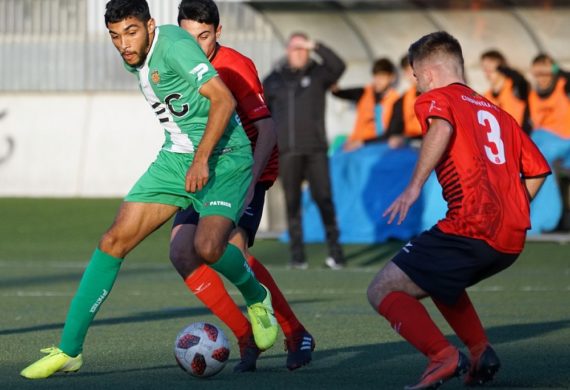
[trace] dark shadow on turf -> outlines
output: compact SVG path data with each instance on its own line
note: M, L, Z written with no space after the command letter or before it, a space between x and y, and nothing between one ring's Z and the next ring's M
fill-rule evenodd
M50 377L54 389L79 387L86 390L103 388L118 389L198 388L202 389L273 388L304 389L397 389L416 381L426 365L426 359L405 341L401 341L319 350L317 334L317 349L310 365L289 373L284 367L285 353L269 356L261 355L256 373L237 375L230 373L236 358L231 360L221 374L204 381L191 378L179 370L175 364L159 364L148 367L122 369L111 367L89 372L88 367L74 375ZM570 320L508 325L488 328L488 333L504 365L496 379L484 387L509 389L520 388L567 388L570 378L567 370L569 357L566 345L549 345L543 349L535 343L530 351L526 345L521 354L521 345L502 345L522 340L540 337L545 334L567 328L570 324ZM454 379L445 385L446 389L463 389L461 380ZM25 383L20 379L6 378L11 385ZM34 388L46 388L40 385L48 382L34 383ZM459 345L458 340L452 337L453 344ZM97 383L87 381L88 377Z
M499 374L496 381L485 387L529 388L552 387L566 388L570 380L570 375L567 370L570 359L566 345L549 346L545 350L527 351L521 353L510 348L501 348L502 344L535 338L570 327L570 320L498 326L487 329L488 336L498 353L503 363L503 375ZM314 354L314 362L333 360L341 353L350 356L330 366L319 365L318 370L327 373L327 381L338 386L345 382L347 386L378 386L378 382L370 375L370 371L376 371L379 379L383 376L402 376L403 380L402 385L413 383L420 375L427 362L424 357L405 341L340 348L322 351L316 350ZM448 336L451 342L467 353L466 349L456 336ZM302 375L310 375L311 369L297 371ZM346 369L350 370L350 375L346 378ZM276 359L284 359L279 356L272 356Z
M375 244L366 246L353 251L349 249L346 250L346 261L353 265L362 266L369 266L383 262L392 258L404 244L404 242L395 240L391 240L381 245Z
M211 314L210 310L204 307L177 307L175 308L169 308L157 311L142 312L131 316L112 318L99 320L95 320L91 326L101 326L122 324L135 323L140 323L190 317L199 317ZM28 327L7 329L0 330L0 336L50 330L63 328L64 323L53 323ZM288 301L291 305L323 302L327 299L307 299L305 300ZM245 306L240 306L241 311L245 311Z
M378 344L352 346L319 351L317 338L317 349L314 353L312 363L288 375L286 381L288 388L346 389L351 388L400 388L417 380L426 365L426 359L405 341L401 341ZM547 351L540 350L520 352L516 346L501 347L504 344L534 338L569 327L570 320L525 324L506 325L488 329L488 334L503 362L503 368L494 382L484 386L494 388L565 388L570 380L566 367L569 359L566 345L549 346ZM257 371L254 375L258 383L266 383L277 375L287 372L283 364L285 360L285 353L268 356L261 355ZM78 376L103 378L107 375L128 373L124 383L128 383L130 376L157 371L165 372L171 368L176 372L176 365L161 365L161 366L120 370L114 370L77 374ZM216 386L237 386L249 383L250 376L227 374L215 377ZM462 381L453 378L445 388L462 388ZM461 345L455 336L450 338L455 345ZM199 382L207 387L207 382ZM388 387L382 386L388 383Z
M122 374L144 372L148 372L149 370L156 371L168 369L176 369L181 370L176 364L169 364L167 365L156 366L150 367L144 367L125 369L121 369L105 371L93 372L83 372L79 371L79 372L73 374L74 377L94 377L108 375L117 373L118 374Z
M18 278L3 280L0 285L0 289L4 289L16 287L21 288L28 286L34 286L54 284L64 282L71 282L78 281L81 279L84 269L77 270L79 271L51 275L47 276L46 275L29 277ZM171 268L139 268L135 269L123 269L120 273L121 277L137 275L154 274L164 272L172 273L175 271Z

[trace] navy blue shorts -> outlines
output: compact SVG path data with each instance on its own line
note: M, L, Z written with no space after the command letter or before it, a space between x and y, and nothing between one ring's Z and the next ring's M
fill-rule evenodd
M392 260L412 281L432 297L448 305L453 305L465 289L507 268L515 262L519 254L510 254L497 251L484 241L476 239L444 233L435 225L428 231L424 232L406 244Z
M264 205L266 192L269 187L267 183L260 182L256 184L253 198L251 202L243 213L237 224L240 228L244 229L248 236L248 245L249 247L253 246L256 234L259 227L262 216ZM200 214L191 206L186 209L178 212L175 216L173 224L173 227L184 224L188 224L197 225L200 217Z

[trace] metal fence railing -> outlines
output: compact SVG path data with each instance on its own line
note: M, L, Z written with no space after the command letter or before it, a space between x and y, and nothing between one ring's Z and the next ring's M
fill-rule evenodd
M0 92L41 91L79 92L86 91L128 91L136 88L131 75L123 71L120 58L111 43L103 21L106 0L0 0ZM243 52L255 61L261 74L265 74L283 48L271 29L258 14L243 2L218 2L223 25L222 42ZM158 24L176 23L177 7L179 0L148 0L151 11Z

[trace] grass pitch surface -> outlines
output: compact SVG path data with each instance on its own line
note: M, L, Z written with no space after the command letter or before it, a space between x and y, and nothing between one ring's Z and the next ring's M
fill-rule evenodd
M310 267L307 271L287 270L288 250L286 245L273 240L259 240L252 252L268 266L299 318L316 339L317 347L312 364L294 372L287 371L281 341L260 357L257 373L238 375L231 373L239 352L230 331L190 294L167 260L169 223L148 239L126 259L112 293L100 311L88 334L84 351L85 364L79 373L52 377L46 380L30 381L19 377L19 370L41 356L38 349L57 343L69 303L85 266L101 234L110 224L120 202L115 200L0 199L0 389L295 389L370 389L398 389L415 382L425 367L425 359L395 333L367 304L365 289L375 273L402 245L397 242L374 246L353 245L345 247L349 265L346 270L332 272L321 267L327 251L324 245L308 245ZM504 366L490 387L497 389L570 389L570 246L551 243L528 243L525 251L516 264L506 271L470 289L470 293L490 336ZM232 341L231 360L221 374L206 380L194 379L177 368L173 355L173 343L178 330L195 321L209 321L221 326ZM430 301L426 305L436 321L455 344L460 345ZM460 381L454 379L442 388L462 388ZM240 305L243 301L232 285L229 290Z

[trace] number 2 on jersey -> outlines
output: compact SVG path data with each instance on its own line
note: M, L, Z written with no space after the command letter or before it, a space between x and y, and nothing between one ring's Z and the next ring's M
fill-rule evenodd
M501 138L501 128L495 116L489 112L484 110L479 110L477 113L477 118L480 125L489 130L487 133L487 140L495 147L493 148L487 145L484 146L487 157L493 163L499 165L506 163L503 140Z

